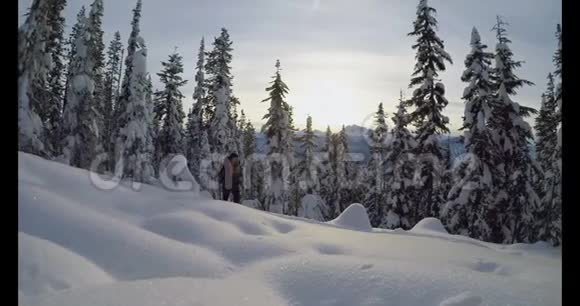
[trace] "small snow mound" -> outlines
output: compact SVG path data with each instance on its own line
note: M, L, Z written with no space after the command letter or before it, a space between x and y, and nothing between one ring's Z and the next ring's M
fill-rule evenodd
M439 304L439 306L477 306L481 305L483 299L479 296L472 295L472 294L468 292L465 292L461 294L447 299Z
M92 285L111 283L113 280L109 275L87 259L56 244L46 240L20 232L18 234L18 251L19 255L18 266L18 281L19 295L36 295L56 291Z
M425 218L416 224L410 231L413 232L423 233L426 232L433 232L437 233L448 234L448 233L444 227L439 219L431 217L427 217L429 218Z
M347 207L338 217L332 220L327 223L350 229L362 231L366 231L370 232L372 229L366 210L364 206L358 203L354 203Z
M271 223L272 227L279 233L284 234L288 233L292 231L296 228L296 226L290 223L280 222L281 221L272 220Z

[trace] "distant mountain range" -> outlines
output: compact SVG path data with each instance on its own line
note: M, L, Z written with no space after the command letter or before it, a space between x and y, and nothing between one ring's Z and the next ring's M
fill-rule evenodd
M370 153L369 146L365 137L370 129L355 125L350 125L345 127L346 132L349 138L349 153L360 153L364 155L366 160L368 160ZM442 135L440 138L440 143L441 147L450 149L453 160L465 153L465 149L462 138L461 136ZM257 152L266 154L267 140L264 134L260 133L256 133ZM322 148L325 142L325 132L317 130L313 133L317 136L316 143L318 148ZM295 152L302 155L303 151L298 142L294 142ZM530 153L534 159L535 157L535 150L533 145L530 145ZM296 133L297 136L301 136L304 133L301 131Z

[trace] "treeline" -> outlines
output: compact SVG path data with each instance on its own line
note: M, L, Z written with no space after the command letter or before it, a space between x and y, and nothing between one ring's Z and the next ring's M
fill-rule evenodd
M262 101L269 104L262 131L268 139L267 154L256 154L256 131L241 109L239 100L233 93L233 77L230 70L233 48L228 32L223 28L208 52L202 37L197 58L193 107L186 114L183 109L181 87L186 83L181 55L175 51L162 63L163 69L157 75L164 86L154 91L146 66L147 48L139 29L141 6L139 0L133 12L132 27L125 49L118 31L105 49L101 20L103 15L103 0L94 0L88 13L82 8L68 40L64 38L63 0L34 0L25 22L19 29L18 98L19 112L19 150L63 162L76 167L111 173L140 182L154 182L170 156L185 154L193 175L214 198L219 198L219 187L215 182L225 156L234 151L240 155L244 171L242 196L246 204L263 210L324 220L333 219L352 202L363 203L374 227L408 229L425 217L439 217L450 232L498 243L548 241L554 245L561 244L561 29L557 26L557 47L553 60L556 68L548 76L548 83L536 121L536 139L524 118L537 112L514 101L518 88L534 84L514 74L523 63L513 58L505 22L498 18L494 27L497 40L493 51L489 51L474 27L461 80L466 83L462 98L466 103L462 127L466 154L453 166L449 151L439 144L440 136L449 133L449 119L441 113L448 103L444 86L438 76L452 61L437 33L436 10L425 0L420 0L410 36L415 37L416 62L409 86L413 91L409 98L400 97L390 130L382 103L375 114L375 128L367 134L371 155L367 162L350 158L346 130L335 133L327 129L324 147L317 147L310 116L301 137L296 136L292 108L285 97L289 90L283 80L280 62L276 61L273 78L267 87L268 96ZM536 141L536 160L531 158L528 144ZM295 154L294 140L302 146L301 154Z

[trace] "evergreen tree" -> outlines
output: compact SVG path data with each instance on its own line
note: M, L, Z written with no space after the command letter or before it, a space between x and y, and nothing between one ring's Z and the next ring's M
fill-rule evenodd
M411 213L421 203L414 203L413 190L413 174L414 168L412 154L416 146L416 142L413 136L407 128L408 121L409 121L405 106L406 101L404 100L401 92L398 109L391 119L394 125L391 131L392 138L385 157L385 172L386 178L385 182L388 187L386 191L386 205L384 217L380 227L392 229L398 228L409 229L419 220L414 219Z
M243 145L244 150L244 154L247 158L248 157L255 153L256 149L256 144L255 129L251 122L247 121L245 125L243 139L244 147Z
M91 54L90 57L93 62L93 77L94 83L93 102L96 112L95 117L99 134L97 145L101 146L100 151L108 146L103 143L109 140L104 138L105 122L104 113L105 115L105 102L104 79L105 57L104 53L105 49L105 45L103 41L102 19L103 15L103 0L94 0L91 5L91 9L88 16L87 30L90 35L90 38L88 48Z
M275 66L276 72L270 86L265 89L269 92L269 97L261 101L270 103L268 111L263 118L267 121L262 127L262 132L264 132L268 140L268 150L269 166L267 170L270 177L270 183L268 187L265 205L269 210L285 214L288 209L289 194L287 189L290 169L293 165L293 146L292 142L293 132L289 126L290 120L289 107L284 99L288 91L288 87L282 80L280 72L280 63L278 59Z
M207 132L204 123L204 113L206 98L204 67L204 59L205 53L204 48L204 39L202 38L198 55L198 60L196 66L197 71L195 76L196 86L194 90L193 97L194 104L188 116L188 121L186 129L187 135L186 156L189 162L190 169L194 176L195 177L199 178L200 172L200 166L202 146L202 134ZM208 152L206 152L206 157L208 156Z
M118 175L131 178L135 181L144 182L151 181L154 174L153 163L152 140L150 139L152 132L150 128L154 119L150 117L151 107L147 100L150 99L151 89L150 81L148 81L147 74L146 60L147 52L144 39L139 34L139 25L142 3L138 0L136 7L133 11L132 30L128 42L125 73L122 85L121 94L115 108L115 149L116 171L122 171Z
M152 163L152 169L153 171L152 176L157 177L159 169L159 161L156 154L159 141L158 142L160 127L159 120L156 119L155 112L155 102L154 97L153 86L150 74L146 73L147 77L145 84L145 93L146 115L144 120L147 124L147 130L148 134L147 136L145 149L143 151L147 154L146 156Z
M74 45L76 50L72 61L70 65L71 77L67 94L67 104L63 116L62 133L63 137L62 142L62 160L67 164L80 168L89 169L94 157L98 154L99 132L97 124L97 112L94 101L94 63L91 45L91 36L89 30L89 22L88 18L83 18L77 26L79 33Z
M383 104L379 103L378 109L375 115L375 128L369 132L369 141L371 157L368 161L366 183L369 191L366 195L364 202L372 227L379 227L384 216L384 206L386 198L386 191L384 179L384 169L385 143L388 130L385 119L385 114L383 108Z
M66 5L66 0L54 0L50 2L47 14L47 19L48 25L51 29L46 44L46 53L51 55L52 62L52 66L48 74L46 91L46 95L43 100L42 111L40 115L46 129L46 137L45 144L50 150L52 156L56 156L60 153L59 146L60 142L59 127L62 117L62 104L64 97L64 74L65 65L63 61L64 53L64 18L61 13Z
M204 168L204 161L208 161L211 153L208 134L204 128L201 133L200 147L199 156L200 165L199 166L199 174L200 184L203 189L210 191L214 191L210 186L210 181L215 180L215 176L208 175L208 173L213 174L212 170L205 166ZM211 164L208 166L212 166Z
M346 127L343 125L339 133L339 138L345 151L341 172L343 179L341 180L340 191L341 206L339 210L343 211L349 205L353 203L361 203L365 201L363 195L365 195L364 186L360 183L365 179L360 172L360 168L356 160L352 159L350 153L349 137L346 131Z
M293 170L292 181L293 179L291 197L295 215L297 215L303 197L307 194L312 194L317 195L319 191L319 183L318 179L317 166L314 153L316 148L314 132L312 128L312 116L307 116L306 127L303 132L303 135L297 138L304 153L301 159L296 164Z
M244 112L243 109L240 112L240 114L236 120L235 119L236 125L236 137L238 149L240 160L242 166L245 159L244 148L244 141L243 143L244 132L246 120L247 120Z
M226 29L222 28L220 36L214 39L212 51L206 53L207 59L205 65L207 96L206 108L202 110L204 116L209 121L207 133L212 155L213 154L225 156L230 153L238 151L238 143L236 138L236 126L230 114L230 106L232 94L232 76L230 70L230 65L232 58L232 43ZM212 162L211 166L207 168L207 176L211 178L217 178L223 164L221 160ZM215 198L218 198L219 191L215 185L210 191Z
M176 52L170 55L167 62L162 62L163 70L157 74L164 85L164 89L155 93L155 115L161 123L158 139L158 148L160 151L160 156L164 156L168 154L175 154L182 153L183 149L183 122L185 115L182 108L182 100L183 96L180 90L181 86L185 85L187 81L182 79L181 75L183 71L182 57Z
M249 120L244 119L245 123L242 132L242 152L245 157L243 170L244 172L244 187L243 189L244 197L251 200L252 199L260 201L264 200L263 189L263 183L264 179L263 177L261 160L255 155L256 151L256 132L254 127ZM245 116L242 111L243 117Z
M51 67L51 55L45 52L46 38L50 32L50 27L48 23L48 14L50 1L46 0L34 0L24 23L18 30L18 150L25 152L44 156L48 156L49 153L43 142L45 130L43 122L39 116L41 107L38 94L40 89L44 88L46 77Z
M66 42L66 46L68 50L66 57L67 61L66 68L65 84L63 106L62 104L63 113L66 108L68 92L69 84L71 79L72 73L72 62L76 52L75 41L77 40L79 33L79 27L81 23L86 17L86 12L84 4L77 14L76 23L72 26L71 32L67 41Z
M133 73L132 71L133 67L133 57L138 47L138 38L140 34L140 30L139 23L141 15L142 2L141 0L137 0L136 6L133 12L133 16L131 24L132 28L128 41L127 48L127 55L125 59L125 67L124 74L121 85L120 94L114 109L114 117L112 129L113 131L113 137L115 140L115 148L117 148L117 141L119 137L119 133L120 129L128 125L128 117L121 115L126 113L126 109L127 105L132 98L131 86ZM115 157L119 157L124 153L115 151Z
M417 18L414 22L414 30L407 35L417 37L417 43L411 47L417 50L416 58L417 60L409 87L417 86L410 101L410 105L416 107L410 115L410 119L414 124L417 130L416 134L417 146L415 150L418 160L419 172L416 181L416 203L422 204L417 213L421 218L433 216L438 218L439 210L439 205L443 200L444 196L440 186L440 179L443 173L444 165L444 156L438 143L438 135L449 132L447 126L449 119L441 113L449 101L444 97L445 91L444 85L436 80L439 71L445 71L445 61L452 63L451 57L444 49L443 41L436 35L437 21L433 15L437 11L428 5L427 0L420 0L417 10Z
M553 245L557 246L561 244L562 227L562 223L561 164L561 113L562 109L561 76L562 63L561 52L561 26L557 25L556 37L558 41L558 47L554 56L555 70L555 74L559 79L558 85L554 89L553 79L549 79L548 90L544 95L543 99L542 108L538 117L536 128L538 132L538 137L537 146L542 148L540 150L542 157L541 161L545 174L543 188L542 209L539 210L535 216L535 225L538 231L538 239L549 242Z
M222 28L221 35L215 39L213 44L214 48L211 52L207 53L207 62L205 65L206 72L208 76L207 83L208 92L207 97L210 107L202 111L208 112L210 118L208 135L211 148L213 153L226 154L237 151L237 142L235 138L235 134L236 126L230 114L230 103L232 103L232 77L230 71L230 65L232 58L232 44L226 29Z
M329 126L328 125L325 134L325 140L322 152L323 159L319 175L320 179L320 195L322 199L326 204L328 209L325 214L325 219L328 220L334 219L337 216L336 213L340 209L336 207L336 194L333 194L333 187L332 158L331 154L333 150L332 136L333 134Z
M114 39L111 41L107 51L107 58L106 69L104 74L103 93L103 101L104 105L103 110L103 114L104 124L102 134L102 142L104 151L105 151L112 162L114 151L113 127L114 123L114 110L120 85L120 81L118 72L120 68L122 59L122 52L123 48L121 40L120 34L117 30L114 35ZM108 166L112 169L113 163Z
M152 121L152 110L151 83L147 76L146 60L147 52L143 38L137 36L131 65L126 68L131 71L129 88L130 93L128 101L124 101L124 107L125 111L118 116L119 120L126 123L119 129L116 145L117 159L123 166L122 177L131 177L134 181L143 182L151 182L155 174L153 163L153 145L151 125Z
M334 166L333 164L335 181L334 185L335 187L335 193L338 194L338 202L339 213L345 210L352 202L347 202L344 196L346 194L352 189L347 178L347 160L349 152L348 139L344 125L343 125L340 132L335 136L334 145Z
M239 130L243 132L246 126L247 119L243 109L242 108L240 118L237 123L238 123L237 128ZM243 137L243 134L242 135Z
M539 114L536 118L535 122L536 137L536 157L542 168L546 172L551 168L552 164L551 160L557 145L557 122L555 117L556 115L556 96L553 75L549 72L546 92L542 94L542 102Z
M267 182L266 177L266 170L268 166L262 154L247 155L245 167L243 169L244 177L248 178L244 185L245 195L247 199L254 200L258 202L257 208L265 211L269 211L269 209L266 205L266 200L267 196L266 189Z
M319 185L317 171L315 162L315 152L316 148L315 137L316 137L312 128L312 117L308 115L305 128L302 136L297 139L300 143L304 154L303 159L297 163L297 170L296 174L299 178L299 181L303 182L301 188L305 194L318 194L319 190Z
M496 227L494 217L499 213L494 206L494 185L501 173L494 167L499 157L488 123L492 115L493 84L490 78L491 72L491 60L494 55L484 50L488 47L481 42L480 36L476 28L473 28L471 35L471 51L467 56L465 62L465 69L460 80L469 83L462 94L465 104L464 119L462 128L464 132L464 144L467 153L454 169L454 184L449 193L447 202L442 212L442 217L450 233L465 235L478 239L485 237L490 227Z
M561 230L562 232L562 183L561 185L562 179L562 155L561 151L562 137L562 75L562 32L561 25L558 23L556 35L558 42L558 47L554 59L556 66L555 73L559 80L556 90L557 108L556 118L558 123L558 135L557 144L553 160L554 165L553 168L555 173L553 174L554 182L552 185L554 186L553 197L553 207L555 215L551 222L550 239L554 245L560 245L562 237Z
M525 85L533 85L533 83L519 78L514 74L513 70L521 66L522 62L513 60L513 54L508 45L511 41L506 36L505 23L498 17L498 21L494 28L498 41L496 46L494 79L496 92L493 100L492 117L489 124L493 130L495 140L501 149L499 153L501 158L497 163L497 167L504 170L504 177L498 183L500 190L495 202L495 206L500 213L495 218L497 224L502 224L501 233L491 232L488 241L509 243L533 241L535 237L530 237L534 230L532 226L532 214L540 205L540 201L533 187L533 163L528 151L528 143L533 137L529 124L523 120L519 103L512 101L511 96L516 95L516 89Z

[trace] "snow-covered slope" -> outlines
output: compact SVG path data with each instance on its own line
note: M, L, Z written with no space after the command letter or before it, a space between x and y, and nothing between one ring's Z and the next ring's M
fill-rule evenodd
M427 219L411 231L369 229L362 205L353 205L336 220L326 223L266 213L236 204L199 198L188 192L173 192L143 184L138 192L125 185L109 191L100 190L91 183L88 172L19 152L19 295L21 305L89 306L98 305L142 306L151 305L361 305L561 305L561 252L543 244L502 246L446 234L435 220Z

